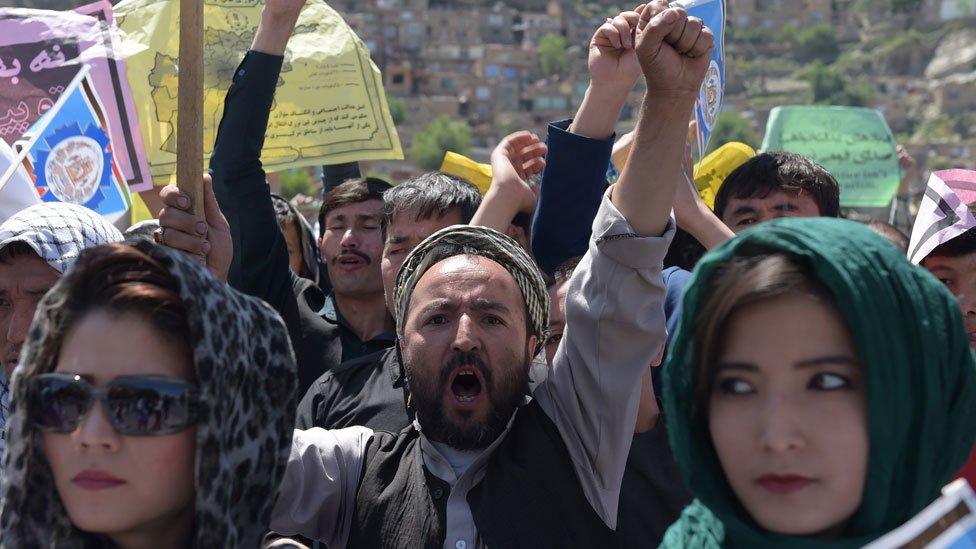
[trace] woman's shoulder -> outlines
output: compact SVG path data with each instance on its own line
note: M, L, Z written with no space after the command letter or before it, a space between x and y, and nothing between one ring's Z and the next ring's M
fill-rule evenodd
M689 506L685 508L680 517L667 531L660 547L664 549L717 549L722 547L725 535L723 524L708 508L696 499Z

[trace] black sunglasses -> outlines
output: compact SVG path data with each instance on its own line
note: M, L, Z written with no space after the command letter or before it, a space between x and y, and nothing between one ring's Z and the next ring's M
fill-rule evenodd
M196 387L188 382L162 376L120 376L103 387L96 388L78 375L62 373L40 374L30 382L28 410L32 423L41 431L57 433L69 433L74 431L91 409L96 399L100 401L107 418L119 434L129 436L159 436L181 432L196 423L199 413L198 408L199 396Z

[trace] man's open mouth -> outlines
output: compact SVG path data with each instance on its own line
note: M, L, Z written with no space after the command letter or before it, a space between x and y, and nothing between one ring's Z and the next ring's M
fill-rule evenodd
M366 263L362 258L355 255L349 254L345 254L338 257L336 261L339 265L348 266L354 266L365 265Z
M482 394L484 383L481 374L476 369L470 368L460 368L453 373L450 385L451 391L459 403L472 403Z

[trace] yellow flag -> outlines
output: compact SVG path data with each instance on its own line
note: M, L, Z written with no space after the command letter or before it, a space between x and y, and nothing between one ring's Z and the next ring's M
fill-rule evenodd
M449 151L445 155L440 171L467 180L476 186L482 195L486 194L491 184L492 178L492 169L490 165L479 163L465 156Z
M381 73L370 58L368 48L333 9L320 0L310 0L302 12L284 58L261 159L267 171L362 160L403 159L403 153L382 86ZM176 139L179 2L172 0L124 0L114 7L127 66L127 72L155 185L164 185L172 181L176 163ZM210 157L225 98L237 67L252 40L261 17L263 2L243 2L231 0L207 0L204 5L205 112L204 127L205 157Z
M703 200L710 209L714 209L714 203L718 190L730 173L756 155L756 151L746 144L738 142L730 142L712 152L695 165L694 176L699 193Z

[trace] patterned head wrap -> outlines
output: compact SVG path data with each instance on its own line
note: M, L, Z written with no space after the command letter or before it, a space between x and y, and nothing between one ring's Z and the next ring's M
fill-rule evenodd
M204 267L182 254L157 245L146 239L138 239L130 244L161 264L177 281L179 295L186 312L193 359L195 383L200 393L200 420L196 426L195 503L193 547L258 547L267 531L276 490L282 478L290 451L295 412L296 366L287 331L279 315L264 302L240 293L212 277ZM84 263L80 263L41 300L22 354L22 361L14 375L8 446L3 465L0 504L0 549L27 547L57 547L61 549L82 549L103 538L82 532L73 526L57 492L55 482L43 452L40 435L30 421L26 404L29 384L34 377L52 369L60 352L59 335L65 324L64 303L77 280L83 276ZM82 260L104 252L104 247L83 251ZM134 356L138 354L137 344L133 343Z
M394 296L396 309L395 313L398 336L402 339L407 312L414 289L418 281L433 264L427 259L441 246L456 246L456 252L444 258L460 255L472 255L486 258L498 263L510 273L520 289L528 311L528 317L533 333L538 339L537 349L543 349L548 336L549 312L550 304L546 284L535 262L517 242L504 234L486 227L463 225L455 225L436 232L423 241L408 255L397 276Z
M54 269L63 274L70 268L77 259L82 250L98 245L123 241L123 236L119 230L97 213L85 207L66 203L51 202L28 207L5 221L0 227L0 250L16 242L23 242L29 246Z

